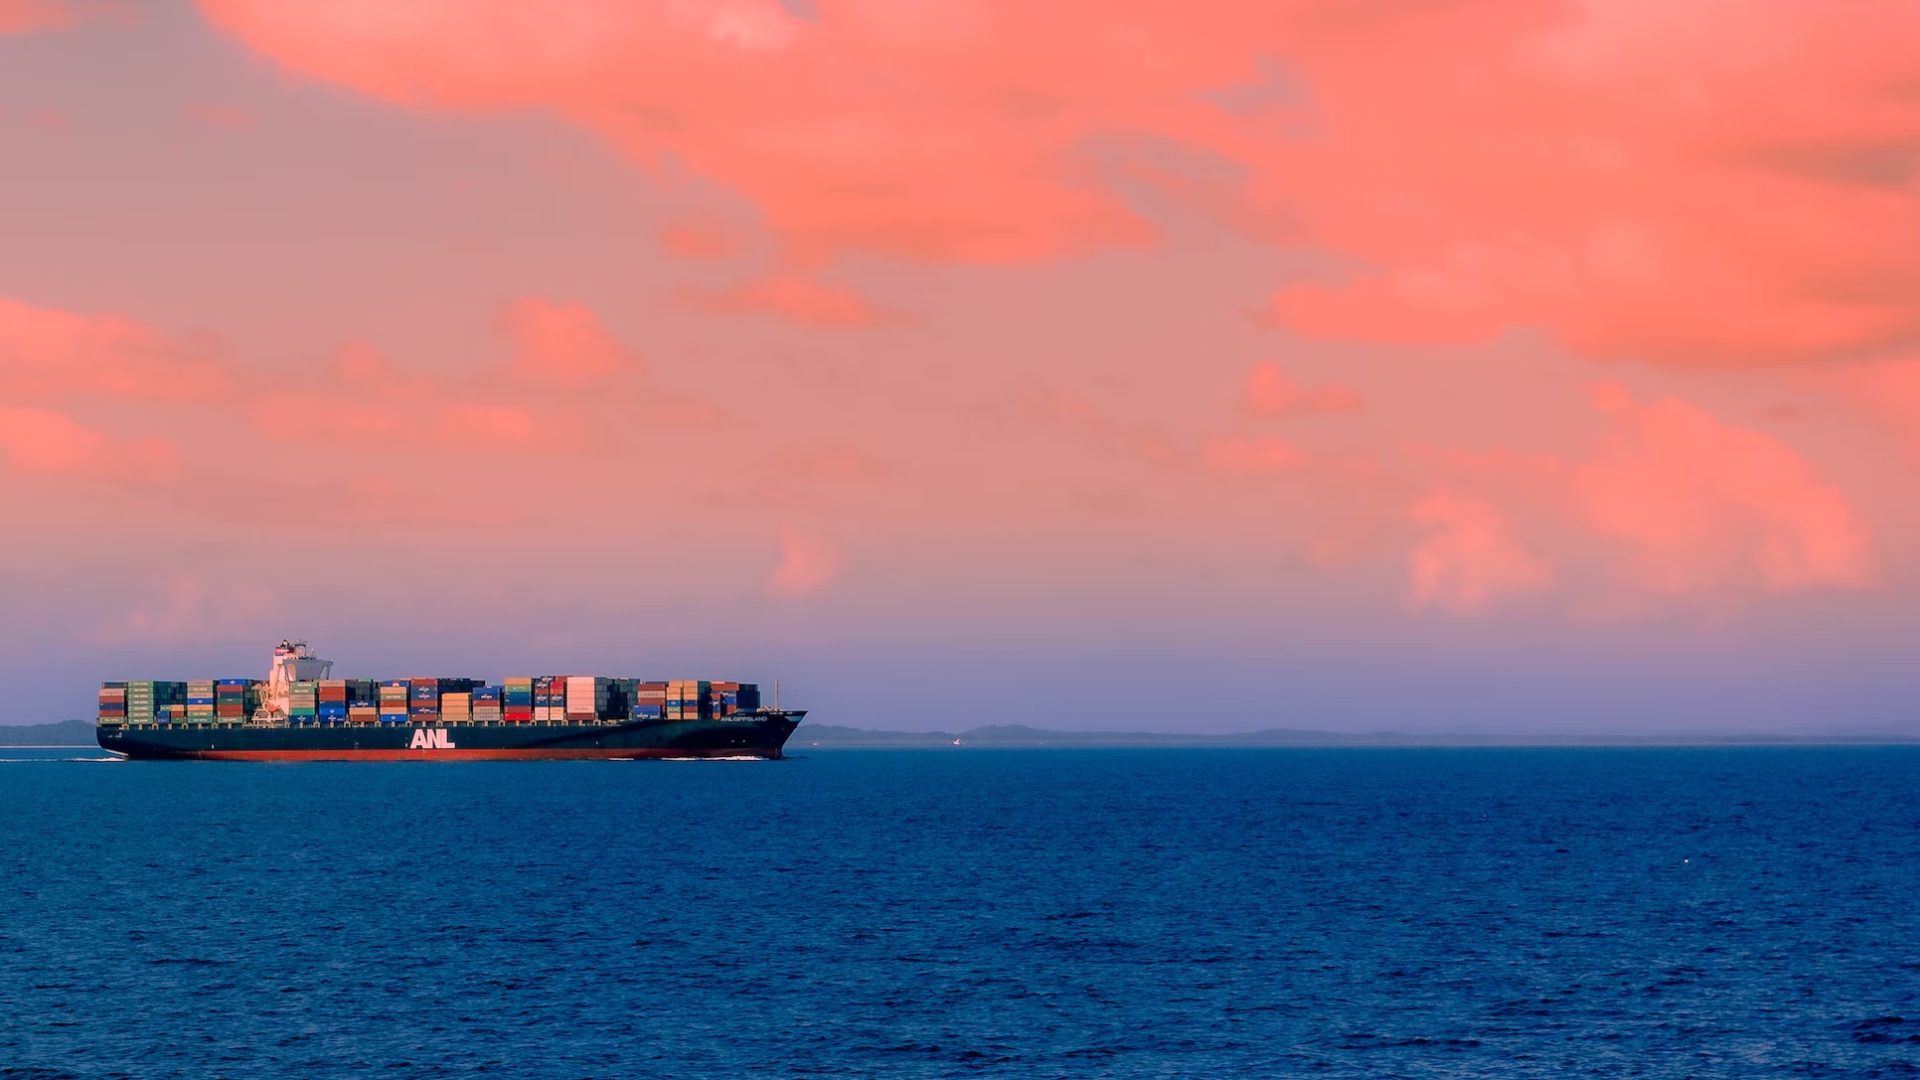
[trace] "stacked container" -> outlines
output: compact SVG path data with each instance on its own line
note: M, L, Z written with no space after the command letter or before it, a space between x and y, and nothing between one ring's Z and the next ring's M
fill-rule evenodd
M164 723L175 722L184 722L185 715L186 683L182 681L155 683L157 689L155 705L157 719Z
M318 682L317 707L317 717L322 724L338 724L346 722L350 716L350 693L347 679L329 679Z
M382 683L379 689L378 700L378 721L384 724L399 724L407 722L409 717L411 684L406 680L390 680Z
M730 716L744 708L754 707L743 705L741 699L743 692L750 690L757 706L757 689L751 684L744 684L734 681L713 681L708 697L710 714L714 716Z
M154 680L137 680L126 683L126 719L128 723L142 724L169 723L175 715L166 706L179 705L184 715L186 683Z
M215 682L209 678L204 680L190 680L186 683L185 720L190 723L205 724L215 722Z
M344 679L294 682L288 689L289 721L296 724L451 723L606 723L691 720L731 716L760 709L762 700L758 684L727 681L686 680L654 681L596 676L512 677L495 687L474 679L424 677L383 682ZM183 682L145 681L103 683L99 692L97 719L101 724L244 724L260 704L261 683L245 678Z
M570 676L565 679L564 702L564 720L569 723L587 723L599 721L610 708L612 680L604 677L590 676Z
M415 723L436 723L440 718L440 680L432 677L417 677L409 680L408 719Z
M753 711L761 708L761 697L758 684L733 682L715 682L714 687L715 714L730 716L742 711Z
M634 680L629 711L630 717L635 720L659 720L665 718L668 682Z
M318 723L318 683L311 680L296 680L289 686L288 712L290 721L299 724Z
M709 697L711 693L711 682L704 680L670 680L667 685L666 706L666 720L692 720L711 716Z
M98 696L97 720L98 724L115 725L125 724L127 717L127 684L123 682L103 682Z
M482 686L471 690L471 707L473 723L497 724L503 721L502 696L502 687L494 686Z
M153 681L129 681L126 685L125 705L127 722L133 724L151 724L155 723Z
M253 680L241 678L214 679L215 719L219 724L240 724L245 722L257 705L257 691Z
M526 723L534 720L534 679L530 677L512 677L505 680L502 689L502 719L509 723Z
M373 679L349 679L348 684L348 721L355 724L371 724L379 722L380 684Z

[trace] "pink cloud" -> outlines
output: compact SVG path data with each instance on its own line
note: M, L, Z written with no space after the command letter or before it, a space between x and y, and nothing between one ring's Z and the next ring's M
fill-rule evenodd
M1414 549L1411 556L1410 597L1416 607L1435 607L1462 613L1478 613L1497 600L1537 592L1550 586L1556 580L1553 568L1519 541L1508 519L1487 502L1454 494L1443 488L1432 491L1413 504L1408 515L1416 523L1432 530Z
M38 493L137 469L142 436L180 441L198 475L151 508L219 538L206 490L262 489L275 469L301 478L264 495L308 552L340 546L299 517L318 497L351 506L368 475L385 475L419 531L452 527L504 567L546 566L587 592L620 553L511 520L597 488L630 490L611 529L705 583L738 575L739 515L791 522L748 582L778 596L833 591L849 551L887 552L885 571L985 609L1033 611L1054 583L1208 613L1231 588L1325 590L1325 604L1468 612L1626 596L1642 611L1872 584L1900 580L1914 544L1882 432L1849 443L1854 415L1920 431L1920 397L1901 366L1855 359L1794 373L1620 370L1636 391L1585 410L1583 366L1566 351L1703 364L1876 354L1900 339L1909 299L1902 111L1843 68L1872 43L1834 41L1835 70L1781 95L1758 75L1828 63L1776 35L1777 7L1742 18L1708 0L1692 15L1519 1L1062 6L1040 14L1005 2L816 0L798 17L777 1L598 4L207 0L268 62L409 107L463 114L398 116L332 92L307 95L314 140L203 138L204 172L121 170L127 201L41 175L48 221L93 222L41 277L57 290L102 289L76 313L0 303L0 407L64 416L0 448L0 469ZM264 232L230 185L271 164L313 214ZM370 574L406 577L378 514L351 514L342 555ZM135 318L223 306L241 361ZM1417 351L1281 343L1236 314L1262 305L1298 336L1494 345ZM83 113L61 150L120 162L146 145ZM421 154L404 175L306 169L396 140ZM1844 371L1846 411L1813 392L1790 421L1765 406ZM231 268L307 285L255 302ZM1620 20L1673 18L1698 33L1617 36ZM305 361L352 332L396 347L349 346L331 371ZM907 266L897 260L1056 259L1056 266ZM655 529L656 503L705 507L683 528ZM1167 227L1163 250L1106 252L1150 237L1142 215ZM110 247L128 261L89 277L89 259ZM340 244L340 221L391 222ZM1895 31L1900 20L1869 1L1860 18ZM554 239L580 234L615 246L590 252ZM1798 143L1768 145L1770 116ZM817 332L894 320L882 333ZM1475 447L1427 455L1405 443Z
M398 5L332 0L201 0L209 20L291 70L406 105L465 110L547 109L604 137L650 168L667 157L747 198L802 263L854 250L944 260L1033 259L1148 241L1152 234L1096 163L1103 153L1149 159L1127 175L1155 175L1154 146L1219 161L1234 178L1206 200L1268 241L1328 252L1333 271L1277 290L1274 316L1307 335L1406 342L1483 340L1513 327L1537 327L1581 353L1687 363L1732 363L1871 353L1920 342L1920 99L1908 92L1920 7L1902 0L1863 0L1843 13L1821 2L1570 5L1556 0L1449 3L1202 0L1174 7L1069 3L1040 18L1013 2L824 0L816 18L794 18L773 1L573 4L563 16L533 0L474 6L443 0Z
M385 405L359 398L330 399L309 394L266 396L249 412L258 431L273 439L328 444L344 451L447 450L492 452L557 451L572 448L577 441L520 406L485 403L422 400L406 406Z
M0 34L23 33L64 28L71 25L76 17L72 4L64 0L0 0Z
M874 456L844 445L830 445L811 448L782 447L781 460L790 467L794 476L811 483L859 483L873 480L885 474L887 468Z
M490 449L525 449L538 445L542 435L541 424L528 409L512 405L493 403L452 403L439 408L436 420L436 437L440 444Z
M844 569L844 559L839 551L822 539L791 526L782 526L780 530L781 558L768 577L767 589L777 596L798 597L819 593L838 579Z
M402 410L362 399L340 402L331 402L311 394L276 394L258 400L248 414L259 433L275 439L329 442L345 449L423 440L426 433L437 429L430 419L425 425L411 426ZM415 431L423 434L410 439L408 434Z
M850 249L926 258L998 260L1041 257L1147 238L1146 225L1098 181L1081 145L1095 132L1139 127L1161 113L1183 111L1194 91L1254 76L1259 45L1238 32L1257 21L1248 14L1203 23L1172 11L1129 20L1091 3L1038 18L1019 6L937 1L905 8L864 0L834 3L804 21L785 15L779 4L612 3L574 6L560 19L544 4L419 2L398 10L378 4L280 0L202 0L209 20L292 70L405 104L476 110L545 106L608 139L645 165L669 155L752 200L794 253L809 259Z
M98 644L216 641L246 634L261 634L264 621L278 615L282 605L272 589L241 575L222 574L214 585L201 573L178 573L169 576L154 588L140 590L136 601L94 627L89 639Z
M335 368L342 381L374 390L396 386L402 379L391 359L370 343L363 341L352 341L341 348L334 359Z
M1823 480L1795 450L1766 434L1725 424L1698 407L1673 399L1641 403L1620 388L1602 385L1593 391L1594 407L1614 423L1601 451L1573 473L1580 515L1595 532L1626 550L1623 582L1636 590L1666 594L1757 585L1771 591L1868 587L1880 582L1873 535L1838 488Z
M1256 365L1249 374L1242 393L1248 411L1258 416L1277 417L1298 414L1355 412L1361 408L1361 398L1353 388L1340 383L1329 383L1306 387L1289 378L1276 363L1269 362Z
M125 316L111 312L86 314L37 307L0 297L0 395L9 400L59 400L82 396L168 402L205 400L216 396L231 380L223 366L203 356L181 340Z
M668 7L669 18L679 25L691 27L712 41L750 51L773 51L789 45L797 35L801 24L778 0L671 0Z
M1837 386L1844 398L1864 413L1892 426L1906 441L1916 454L1920 454L1920 359L1900 359L1874 363L1855 364L1833 372L1832 384Z
M1529 4L1384 6L1385 18L1326 23L1284 50L1311 95L1315 139L1255 145L1266 200L1289 209L1303 240L1349 258L1347 274L1281 289L1274 306L1284 322L1316 335L1388 341L1479 341L1512 326L1538 326L1581 353L1663 361L1733 363L1844 355L1894 348L1920 335L1920 191L1912 183L1920 149L1920 99L1899 89L1912 74L1911 41L1920 40L1920 8L1900 2L1866 3L1839 14L1819 2L1747 5L1723 0L1690 4Z
M63 412L39 407L0 406L0 460L8 471L20 474L144 483L168 479L177 471L178 453L171 442L155 437L120 439L84 425Z
M1448 592L1450 566L1474 566L1476 553L1489 553L1487 564L1527 566L1526 558L1504 559L1515 523L1525 524L1540 557L1566 573L1565 589L1576 611L1632 615L1665 606L1714 605L1740 595L1877 587L1882 584L1881 555L1873 531L1840 488L1820 475L1801 453L1773 435L1728 423L1695 404L1672 398L1641 400L1614 384L1592 386L1588 396L1599 427L1591 444L1570 454L1502 449L1418 452L1444 498L1430 496L1416 507L1416 519L1458 530L1458 538L1438 547L1432 537L1415 548L1415 600L1453 595L1459 608L1471 610L1499 598L1501 590ZM1475 489L1472 498L1456 494L1463 486Z
M815 326L850 327L873 326L897 319L879 310L850 290L792 275L778 275L734 288L700 295L700 305L708 310L723 313L760 313L774 315L796 323Z
M708 221L691 221L675 224L662 230L658 238L662 248L674 256L685 259L721 259L737 254L742 248L741 238L726 227Z
M595 382L641 367L639 355L615 338L589 306L575 302L559 302L533 297L514 300L503 313L503 328L515 347L514 374L531 381L578 385Z
M506 382L505 373L495 368L451 376L402 371L379 349L362 341L343 346L335 358L333 379L291 393L266 391L249 400L247 414L257 431L271 438L333 445L345 450L416 450L509 453L573 451L581 447L580 433L555 419L544 395ZM565 332L539 337L549 365L557 354L576 377L584 364L591 364L592 350L573 349L574 337ZM549 368L541 368L560 393L577 392ZM498 400L516 394L531 401L520 403Z
M1202 449L1202 463L1210 470L1226 473L1258 473L1286 471L1301 465L1307 456L1289 441L1273 436L1228 437L1209 440Z
M1476 343L1493 339L1508 323L1512 305L1473 278L1442 272L1415 271L1395 275L1359 274L1331 283L1307 281L1288 285L1275 294L1271 303L1272 322L1306 337L1328 340L1358 340L1390 344Z

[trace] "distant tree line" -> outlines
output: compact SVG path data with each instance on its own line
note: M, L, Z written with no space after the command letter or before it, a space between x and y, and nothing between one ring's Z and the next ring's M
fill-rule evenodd
M93 722L70 719L53 723L14 725L0 725L0 746L92 746L96 744Z

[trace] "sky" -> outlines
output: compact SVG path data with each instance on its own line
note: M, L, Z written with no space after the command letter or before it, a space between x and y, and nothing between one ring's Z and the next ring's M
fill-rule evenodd
M1056 0L608 0L0 0L0 662L0 721L86 716L100 679L264 674L272 643L297 635L352 675L586 673L760 680L821 722L912 731L1014 722L1069 729L1227 731L1267 727L1517 733L1916 732L1920 707L1920 5L1902 2L1561 0Z

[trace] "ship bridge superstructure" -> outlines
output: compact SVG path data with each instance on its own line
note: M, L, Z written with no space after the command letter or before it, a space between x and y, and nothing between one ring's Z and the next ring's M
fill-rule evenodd
M261 702L254 718L257 722L283 723L290 715L292 686L295 681L315 681L331 677L332 661L318 658L312 654L306 641L284 639L275 649L268 678L261 692Z

